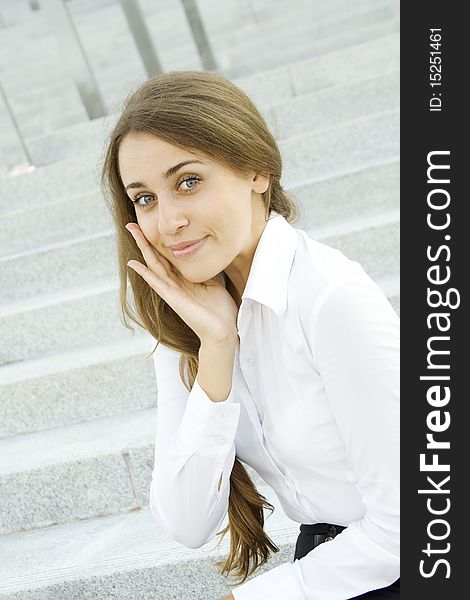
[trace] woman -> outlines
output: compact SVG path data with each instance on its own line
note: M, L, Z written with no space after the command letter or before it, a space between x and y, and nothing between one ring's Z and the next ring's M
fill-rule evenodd
M399 320L381 289L356 262L291 225L299 215L295 204L280 184L282 164L279 149L257 108L238 87L217 74L181 71L164 74L142 84L128 99L109 139L102 172L102 186L116 225L124 325L130 319L142 326L158 343L153 355L159 394L154 468L150 492L150 508L157 521L179 542L194 549L212 540L227 515L231 544L222 572L242 577L227 599L318 600L399 596ZM264 509L274 509L256 489L241 461L253 467L275 491L286 514L302 525L293 560L246 581L278 549L264 532ZM128 278L135 304L131 308L127 295Z

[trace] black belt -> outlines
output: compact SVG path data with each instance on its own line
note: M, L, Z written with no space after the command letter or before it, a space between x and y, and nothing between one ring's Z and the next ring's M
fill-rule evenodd
M347 527L326 523L317 523L315 524L300 524L300 532L304 535L313 536L313 543L314 547L318 546L321 543L329 541L333 539Z

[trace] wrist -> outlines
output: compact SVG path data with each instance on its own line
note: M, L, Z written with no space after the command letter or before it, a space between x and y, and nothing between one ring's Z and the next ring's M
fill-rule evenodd
M237 344L239 340L238 331L236 329L223 333L206 337L200 340L200 346L208 347L206 346L215 347L225 347Z

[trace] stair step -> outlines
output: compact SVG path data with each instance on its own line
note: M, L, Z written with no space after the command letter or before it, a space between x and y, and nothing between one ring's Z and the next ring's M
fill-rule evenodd
M323 230L332 223L341 223L356 218L362 219L369 215L376 215L395 210L399 207L399 186L400 166L398 160L393 162L372 166L360 171L356 171L308 184L296 186L287 190L294 195L297 204L300 208L301 216L300 220L302 228L316 232Z
M200 548L190 549L173 540L167 532L161 528L148 508L118 515L74 522L37 530L7 535L2 538L0 570L0 599L5 600L18 600L26 597L32 600L65 600L76 598L83 600L94 600L98 598L135 597L137 589L140 598L171 598L176 596L182 600L206 597L210 581L210 597L218 598L230 591L227 585L233 582L222 577L214 562L226 559L229 551L230 533L222 539L218 536ZM264 529L279 549L253 576L259 575L293 558L299 525L285 515L270 486L258 484L257 489L276 507L273 512L266 511ZM219 532L228 524L227 516L220 527Z
M349 122L365 117L371 117L376 114L386 111L399 109L399 71L354 83L335 86L301 96L295 99L275 105L270 108L269 120L270 128L277 140L286 140L294 136L317 131Z
M366 76L358 74L357 80L330 86L312 92L304 91L301 96L294 98L289 97L270 104L260 104L260 109L276 139L281 140L296 135L321 129L364 116L398 108L399 104L399 74L396 70L383 74ZM104 141L120 115L116 113L103 118L83 122L67 128L61 129L47 135L28 139L27 144L33 163L37 166L90 153L99 154L104 149ZM354 66L349 59L348 65Z
M349 258L357 261L361 264L372 279L377 280L390 274L399 272L400 264L399 242L400 228L398 210L391 213L392 218L388 222L381 219L375 224L371 221L364 229L351 230L346 233L331 233L322 239L322 242L340 250Z
M355 44L349 47L337 49L324 54L285 65L248 76L236 79L235 83L245 91L258 106L266 106L278 103L294 97L320 90L336 85L358 82L364 79L381 76L399 70L399 51L400 39L398 33L392 33L385 36Z
M49 429L154 407L156 402L155 373L152 359L149 355L155 345L150 335L143 335L129 340L91 345L72 350L65 349L62 353L13 363L0 366L0 438Z
M296 27L300 21L321 22L337 18L340 15L349 13L351 9L348 0L333 0L327 3L317 0L296 0L295 4L288 0L277 0L265 6L257 0L221 3L216 0L202 0L199 4L202 17L207 31L211 40L226 37L228 46L256 35L262 35L279 32L285 29L289 30ZM361 0L356 5L358 10L363 10L377 6L377 0Z
M251 73L358 43L397 31L396 6L389 0L371 2L339 16L335 13L328 19L296 18L296 24L279 29L278 25L265 33L258 28L256 34L238 33L234 30L212 38L211 42L222 72L231 78ZM6 90L25 137L30 138L81 120L79 114L83 108L76 94L69 95L73 108L69 117L51 107L56 98L46 92L38 102L19 100L25 108L16 105L18 94L24 94L24 76L28 78L29 86L34 89L70 80L65 67L59 60L60 52L54 36L50 36L40 45L32 46L22 62L17 52L14 70L5 69L2 76ZM91 28L77 22L77 27L108 111L119 105L137 78L145 79L145 74L122 14L115 10L115 17L107 18L107 35L96 35L96 13ZM163 29L162 15L150 15L146 22L154 35L155 44L165 70L200 68L200 61L184 15L180 10L180 14L175 14ZM42 57L40 69L34 68L26 76L25 71L29 65L36 64L38 56ZM278 40L281 33L285 44L279 45ZM118 48L114 42L118 37L120 41ZM115 55L122 49L122 58ZM231 41L231 36L236 36L237 41Z
M0 473L2 480L0 499L3 509L0 524L0 535L46 527L67 522L124 513L148 506L148 497L154 461L157 411L155 399L153 408L21 435L0 440ZM256 482L262 482L261 478L253 471ZM28 495L24 494L24 485L28 485Z
M225 51L221 48L217 54L223 74L231 79L251 75L258 71L271 69L315 56L320 56L335 50L354 46L361 43L383 37L399 31L399 22L392 7L388 16L375 10L369 14L353 15L349 18L343 15L335 23L321 24L324 28L323 33L317 25L313 25L309 21L295 31L284 31L282 37L282 45L277 40L265 41L263 46L257 39L241 48L233 48Z
M211 23L218 14L212 9L202 10L211 45L215 54L247 55L253 43L263 46L273 43L286 35L302 39L306 47L310 41L306 34L314 32L316 40L322 40L336 33L380 23L397 16L398 8L393 0L364 0L352 10L346 0L336 0L327 4L315 2L306 2L292 10L271 10L269 18L254 20L248 15L242 16L238 23L226 22L225 31L223 26ZM0 64L5 77L12 83L17 80L19 89L19 72L25 72L39 82L46 77L53 78L54 74L64 68L56 40L45 15L40 13L42 32L32 31L30 26L5 31L5 37L0 42L1 55ZM90 63L95 70L118 63L126 67L133 55L137 56L126 21L119 7L114 4L81 18L75 17L74 21L83 46L87 51ZM165 12L160 8L149 11L151 3L144 10L147 26L153 37L153 41L162 64L168 66L168 54L185 56L189 48L195 49L194 41L181 6L169 3ZM31 62L32 53L41 60L41 66L48 71L41 76ZM114 44L112 56L108 51L110 45L119 36L120 45ZM15 43L20 34L25 41L19 47ZM107 26L105 31L96 24L105 21ZM12 65L13 57L20 69L15 71ZM224 5L224 21L228 20L229 14Z
M236 80L235 83L245 90L260 107L266 106L290 99L294 95L305 94L337 84L358 84L361 80L396 72L399 67L399 37L397 33L382 39L375 40L330 53L322 56ZM82 122L66 128L56 130L47 135L34 137L27 140L29 151L36 165L46 164L53 161L73 157L77 152L84 154L90 151L96 152L101 149L106 132L117 119L118 113L101 118ZM28 103L30 107L30 98L26 98Z
M283 141L279 145L283 159L283 176L281 180L283 187L287 188L344 174L395 160L399 157L399 111L387 111L377 115L357 120L310 134L296 136Z
M99 169L96 158L92 156L81 156L78 158L65 160L46 165L15 176L2 179L0 187L0 215L13 214L39 206L59 201L67 201L90 194L95 193L99 187Z
M0 440L0 473L2 477L2 485L0 491L0 504L3 508L0 534L49 526L70 521L127 512L146 505L153 462L156 412L154 408L67 426L61 428L31 433ZM28 489L28 494L23 493L26 485Z

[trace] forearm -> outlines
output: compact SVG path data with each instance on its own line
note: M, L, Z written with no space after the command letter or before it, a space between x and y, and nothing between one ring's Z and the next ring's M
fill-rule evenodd
M219 402L226 400L230 393L232 386L232 377L234 360L238 338L236 332L222 341L202 341L199 351L199 365L197 379L200 386L212 401Z
M214 537L226 515L229 490L228 482L235 457L234 441L241 406L237 403L212 401L197 379L189 395L179 378L179 353L172 351L160 351L155 363L157 376L160 383L159 391L155 462L150 493L150 506L155 517L174 539L186 546L194 548L199 547ZM227 340L226 344L203 344L201 367L219 374L224 370L223 356L227 362L238 344L230 345ZM230 372L228 382L230 387L234 358L231 358ZM215 390L214 398L224 399L222 395ZM229 387L222 391L227 395L231 392Z

